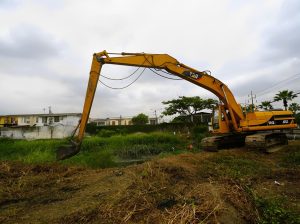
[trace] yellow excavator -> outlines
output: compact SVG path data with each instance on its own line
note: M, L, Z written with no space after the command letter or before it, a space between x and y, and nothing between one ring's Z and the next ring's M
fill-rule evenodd
M80 150L90 112L100 75L101 68L105 64L110 64L158 69L167 72L208 90L217 96L220 102L218 106L218 125L212 124L212 126L219 126L211 132L215 135L203 139L201 143L203 148L211 151L215 151L221 148L240 146L245 144L249 147L256 148L271 149L275 146L287 144L287 136L281 131L284 129L291 129L297 127L295 120L291 111L255 111L244 113L240 104L238 104L234 96L228 87L221 81L204 71L199 71L193 68L186 66L167 54L129 53L109 53L103 51L93 55L90 73L82 115L78 128L79 128L78 134L71 139L71 145L62 147L57 150L57 160L65 159L77 154Z

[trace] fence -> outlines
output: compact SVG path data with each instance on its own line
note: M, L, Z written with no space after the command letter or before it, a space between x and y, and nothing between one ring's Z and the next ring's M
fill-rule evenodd
M2 137L6 137L16 139L56 139L65 138L71 136L71 135L76 127L72 126L66 126L60 125L58 126L51 126L31 127L27 127L1 128L0 131L0 136Z

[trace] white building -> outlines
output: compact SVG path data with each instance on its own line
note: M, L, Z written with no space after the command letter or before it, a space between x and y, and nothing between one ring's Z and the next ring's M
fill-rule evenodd
M17 126L54 126L58 125L67 126L77 126L78 123L81 117L81 113L53 113L51 114L27 114L13 115L18 118L17 119Z
M13 117L14 122L9 125L5 124L0 128L0 137L5 137L17 139L44 139L63 138L70 137L74 133L75 129L78 124L81 117L81 113L63 113L55 114L52 113L48 114L33 114L11 115L0 116L2 118L9 118Z
M125 117L119 116L121 117L113 117L104 119L100 118L90 119L89 121L90 123L94 123L98 126L108 126L125 125L132 125L132 117ZM149 118L147 124L154 125L158 124L157 119L155 118Z

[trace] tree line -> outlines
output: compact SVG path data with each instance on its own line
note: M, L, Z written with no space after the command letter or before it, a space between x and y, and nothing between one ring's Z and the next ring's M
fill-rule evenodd
M178 115L178 116L174 118L172 122L187 122L194 123L194 118L196 114L206 109L213 111L218 105L218 100L209 98L208 99L204 99L198 96L188 97L184 96L180 96L176 99L174 99L167 101L163 101L162 104L167 105L162 113L163 116L167 116ZM300 114L296 112L300 111L300 105L297 103L290 103L288 106L288 102L291 101L298 96L294 91L284 90L280 91L274 96L273 101L262 101L258 108L265 110L270 110L274 109L272 103L275 102L282 101L284 109L287 110L287 109L291 110L294 114L298 124L300 121ZM149 117L142 113L132 118L133 124L145 124L148 122L148 118ZM246 111L250 112L255 105L250 105L245 108Z
M288 105L288 102L291 101L298 96L297 94L292 91L286 90L282 90L284 91L280 91L274 96L273 101L262 101L260 105L258 107L265 110L270 110L274 109L273 105L271 104L274 102L282 101L284 107L286 111L287 109L291 111L295 114L300 110L300 105L297 103L290 103L292 104Z

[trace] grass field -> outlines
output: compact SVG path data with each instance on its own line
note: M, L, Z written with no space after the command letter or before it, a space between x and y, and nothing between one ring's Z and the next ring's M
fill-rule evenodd
M147 223L150 219L154 223L255 223L264 224L268 223L289 224L300 223L300 141L292 141L282 150L273 154L267 154L257 151L251 151L244 148L219 151L218 153L200 152L189 152L185 150L190 140L170 133L155 132L147 134L140 133L125 135L113 135L109 137L106 133L85 139L80 154L68 160L61 162L55 162L55 151L58 146L65 144L67 140L40 140L32 141L0 139L0 222L9 223ZM125 160L148 158L150 155L151 160L142 164L123 167L118 166L120 161ZM106 169L98 169L104 167L114 167Z
M186 149L186 142L180 137L170 133L158 132L152 133L140 133L125 135L115 135L108 137L102 137L96 136L85 138L81 148L81 152L77 155L61 163L95 168L116 167L120 161L129 160L142 160L143 158L150 157L161 154L161 155L177 153ZM67 140L36 140L32 141L5 139L0 139L0 160L20 161L26 163L31 163L35 164L40 163L50 163L55 161L55 150L61 145L67 144Z

